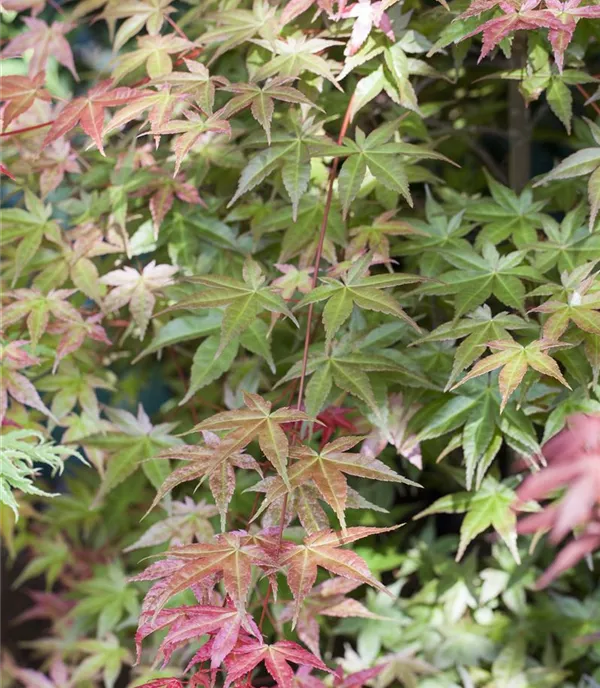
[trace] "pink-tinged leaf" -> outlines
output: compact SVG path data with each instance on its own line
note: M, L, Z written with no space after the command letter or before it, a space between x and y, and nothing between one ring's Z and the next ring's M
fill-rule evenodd
M10 40L2 52L2 57L21 57L26 50L32 49L33 53L29 62L29 75L33 78L41 72L45 72L49 57L53 57L70 71L75 79L79 80L75 67L71 48L64 35L73 30L75 24L67 22L55 22L50 26L45 22L39 19L25 16L22 20L28 29Z
M51 98L48 92L44 89L45 79L45 74L42 72L31 78L19 75L0 76L0 99L6 103L2 111L3 128L6 128L11 122L22 114L26 112L32 107L36 100L40 100L46 102L51 102Z
M539 581L539 587L545 587L563 571L573 565L584 556L600 546L600 525L597 520L598 497L600 490L600 415L577 414L567 419L566 427L544 445L542 451L549 465L538 472L526 478L517 491L518 498L523 502L547 498L561 488L567 487L566 495L545 508L541 513L532 515L520 520L518 526L518 532L531 533L538 529L550 531L550 538L553 543L559 543L570 531L579 526L583 528L583 534L574 542L565 547L553 564Z
M237 647L226 662L227 669L226 688L248 674L260 663L264 661L266 669L275 681L278 688L294 688L294 673L289 663L316 668L325 671L329 671L328 667L319 659L312 654L295 643L288 641L279 641L272 645L267 645L254 641Z

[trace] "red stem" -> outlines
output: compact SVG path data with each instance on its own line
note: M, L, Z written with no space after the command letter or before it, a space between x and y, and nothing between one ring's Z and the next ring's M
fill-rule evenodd
M23 128L0 133L0 137L9 137L15 135L32 131L52 125L55 121L48 121L43 123Z
M336 176L339 160L337 156L333 161L329 174L326 200L314 264L311 289L316 287L318 280L318 275L331 205L333 196L333 187ZM302 364L296 409L301 410L303 400L309 348L311 340L312 330L313 304L311 303L308 310ZM278 556L282 546L284 526L288 503L288 492L283 499L280 518L277 553ZM354 99L354 94L349 100L337 143L341 145L351 120L351 112ZM267 613L267 608L272 588L270 582L264 599L262 611L258 627L262 630L264 619ZM298 434L294 434L294 440Z

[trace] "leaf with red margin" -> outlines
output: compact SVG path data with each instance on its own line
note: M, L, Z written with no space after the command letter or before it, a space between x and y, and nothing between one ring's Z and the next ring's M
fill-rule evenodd
M0 76L0 100L4 101L5 105L2 112L3 125L2 128L6 128L14 119L28 110L33 105L36 100L41 100L47 102L51 102L50 94L43 88L45 81L45 76L44 72L40 72L32 78L20 75Z
M342 546L371 535L377 535L394 530L401 526L394 526L385 528L367 527L351 527L341 534L331 530L320 531L305 538L302 545L292 545L286 542L279 562L281 566L288 566L288 584L294 596L295 604L293 623L297 621L301 604L312 588L316 580L318 566L340 576L367 584L383 592L387 592L386 588L372 576L365 561L353 551L339 549Z
M93 139L101 154L105 155L102 143L102 132L104 124L104 114L106 108L126 104L147 95L148 92L125 87L112 88L112 80L105 80L90 90L86 95L69 102L57 117L44 140L42 147L46 146L71 130L79 123L84 131Z
M29 75L33 77L46 69L48 58L53 57L70 71L75 79L79 80L75 67L71 48L64 35L75 28L75 24L70 22L53 22L50 26L44 21L31 17L24 17L22 20L28 29L10 40L2 52L2 57L20 57L30 48L33 52L29 62Z
M227 670L227 676L224 686L228 688L234 682L247 675L260 663L264 662L267 670L274 680L279 688L294 688L294 672L288 663L316 668L325 671L330 671L322 661L296 643L289 641L279 641L270 646L257 642L247 643L237 647L226 662Z

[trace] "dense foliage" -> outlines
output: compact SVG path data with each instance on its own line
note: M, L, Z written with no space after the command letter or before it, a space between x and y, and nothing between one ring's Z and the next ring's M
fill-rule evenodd
M213 0L170 3L166 0L2 0L2 126L1 525L7 570L31 603L13 624L3 663L4 683L34 688L140 686L163 688L203 686L505 688L597 686L600 681L600 595L593 563L600 545L600 154L600 111L592 94L599 70L600 5L558 0L403 0ZM22 646L18 629L34 622L38 638Z

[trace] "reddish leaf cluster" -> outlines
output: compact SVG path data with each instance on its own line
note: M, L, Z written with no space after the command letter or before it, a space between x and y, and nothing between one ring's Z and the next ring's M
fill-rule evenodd
M600 547L600 415L577 414L568 419L566 427L543 446L543 453L549 465L539 472L528 477L519 488L517 495L523 501L536 500L548 498L557 490L566 488L566 494L560 499L545 507L543 511L525 517L518 523L518 533L533 533L540 530L550 531L550 541L556 545L575 529L577 536L562 549L555 560L538 581L538 587L542 588L548 585L563 572Z

